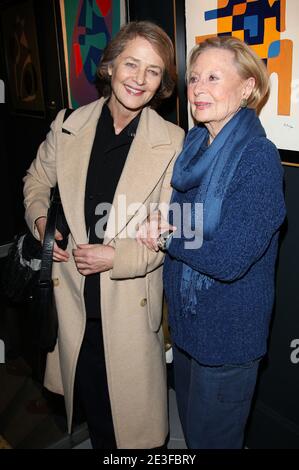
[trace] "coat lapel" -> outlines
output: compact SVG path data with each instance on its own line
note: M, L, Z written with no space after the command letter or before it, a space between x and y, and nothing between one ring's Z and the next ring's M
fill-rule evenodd
M103 106L104 100L100 100L92 104L77 110L66 120L62 127L71 133L58 133L57 140L57 176L60 194L66 218L72 234L76 243L88 243L88 239L86 231L84 207L85 203L85 187L90 157L96 130L97 123Z
M146 107L142 112L136 135L133 142L114 196L113 205L114 210L110 212L105 239L105 244L124 228L133 217L138 208L144 203L164 174L175 153L169 134L166 122L154 111ZM85 221L85 190L88 168L98 120L105 100L101 99L77 110L66 120L62 127L71 133L57 133L57 175L61 198L67 221L76 244L81 243L88 243ZM127 212L130 206L131 212Z
M172 146L166 123L158 114L149 108L145 108L142 113L136 135L132 144L120 179L114 196L113 205L113 209L110 214L104 243L107 243L115 236L125 228L138 210L145 202L157 184L164 175L170 162L175 155L175 151Z

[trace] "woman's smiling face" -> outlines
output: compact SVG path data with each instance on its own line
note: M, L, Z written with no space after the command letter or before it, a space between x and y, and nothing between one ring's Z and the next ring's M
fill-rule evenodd
M142 37L138 36L130 41L122 52L108 69L111 79L112 95L111 93L110 103L115 106L136 112L146 106L152 99L158 90L160 86L163 74L164 66L163 60L153 47L150 42Z
M211 48L202 52L191 66L188 76L188 99L190 104L193 117L196 121L206 124L210 132L215 137L223 127L240 108L241 98L248 98L251 89L254 83L253 79L243 80L239 74L236 66L234 62L234 54L228 50L216 48Z

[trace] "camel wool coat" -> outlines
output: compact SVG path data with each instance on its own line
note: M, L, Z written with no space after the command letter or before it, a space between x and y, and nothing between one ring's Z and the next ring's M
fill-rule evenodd
M163 333L161 327L162 305L162 272L163 254L152 252L135 241L137 226L153 208L151 204L168 203L171 195L170 181L174 162L182 146L184 132L179 127L164 120L153 109L145 108L142 112L137 130L116 190L105 233L104 244L111 244L115 249L114 268L101 274L100 284L102 324L107 376L117 448L149 448L161 446L164 442L168 432L166 374ZM46 139L40 146L36 157L24 177L25 213L26 221L33 234L38 238L35 221L38 217L47 215L50 190L58 182L63 207L70 232L67 250L71 256L68 262L53 263L54 292L59 321L58 341L55 350L48 354L44 385L51 391L64 395L70 433L72 423L74 382L77 361L85 329L86 317L83 291L85 278L77 270L71 251L78 245L88 243L84 213L85 186L89 162L97 124L105 100L103 98L75 110L64 123L64 111L59 112Z

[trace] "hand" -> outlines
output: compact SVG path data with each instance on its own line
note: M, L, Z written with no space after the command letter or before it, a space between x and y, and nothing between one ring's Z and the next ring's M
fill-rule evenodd
M109 245L95 244L81 244L77 245L77 249L74 249L73 252L74 257L77 268L80 274L86 276L90 274L98 273L107 271L113 268L114 256L115 249Z
M139 245L144 245L152 251L158 252L159 248L157 244L157 240L162 233L170 231L175 231L176 227L169 224L167 220L162 216L160 211L155 211L150 214L144 222L140 225L136 235L136 239Z
M69 253L66 251L59 248L57 244L54 242L53 255L53 260L57 262L67 262L69 259ZM39 217L35 222L36 227L38 231L40 238L41 244L43 244L43 242L46 226L47 218L45 217ZM57 230L55 232L55 239L58 240L62 240L63 238L61 233Z

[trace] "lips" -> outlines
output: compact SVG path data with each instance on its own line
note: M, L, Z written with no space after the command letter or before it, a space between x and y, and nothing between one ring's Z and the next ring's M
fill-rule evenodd
M138 89L135 88L127 85L125 85L125 88L128 93L132 96L141 96L144 92L144 90Z
M208 102L204 102L200 101L201 102L194 102L194 105L198 108L203 109L208 107L212 104Z

